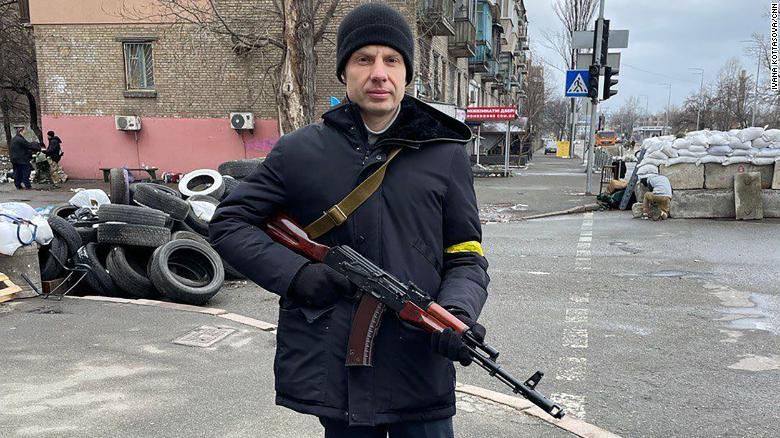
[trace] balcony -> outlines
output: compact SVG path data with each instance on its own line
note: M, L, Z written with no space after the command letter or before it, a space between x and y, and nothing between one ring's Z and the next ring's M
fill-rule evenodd
M487 59L485 63L486 67L485 72L481 74L481 79L482 83L491 82L495 82L501 79L498 70L498 62L493 59Z
M462 58L473 57L476 53L476 28L473 22L467 18L455 18L455 36L450 38L448 48L451 55L457 58Z
M418 21L422 24L429 35L440 36L455 36L454 19L454 0L421 0L418 4Z
M492 51L490 43L486 41L478 41L476 47L475 55L469 58L469 73L473 74L477 73L481 74L487 72L487 61L492 59Z

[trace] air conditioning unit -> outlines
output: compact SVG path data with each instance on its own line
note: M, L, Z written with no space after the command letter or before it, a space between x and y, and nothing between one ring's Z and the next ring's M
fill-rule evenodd
M230 123L232 128L238 130L254 129L254 117L253 113L249 112L234 112L230 114Z
M115 125L117 130L128 131L137 131L141 129L140 117L134 116L120 115L122 116L115 116Z

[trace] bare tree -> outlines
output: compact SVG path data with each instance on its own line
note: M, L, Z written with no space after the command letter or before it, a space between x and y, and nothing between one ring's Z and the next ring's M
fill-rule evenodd
M618 127L618 132L628 137L630 136L636 124L640 117L641 112L640 107L640 99L635 96L630 96L617 111L611 114L610 119L610 125Z
M0 3L0 58L0 91L17 95L27 100L28 107L29 121L32 130L38 136L39 140L43 138L39 124L38 87L37 64L33 34L31 30L22 26L19 16L19 4L17 0L7 0ZM8 125L10 116L18 110L18 106L14 105L15 100L6 94L3 105L4 125ZM6 126L6 134L10 131Z
M323 41L336 45L329 37L328 27L339 7L340 0L290 0L227 2L216 0L154 0L160 8L154 17L214 34L231 47L237 56L247 56L251 53L259 53L262 58L273 60L271 68L273 72L271 85L275 94L280 132L289 132L315 120L317 54L314 48ZM124 10L121 15L139 20L152 17L141 12ZM246 16L247 3L253 4L254 16Z
M557 139L563 139L567 134L568 130L567 117L569 113L569 102L567 97L557 96L548 100L545 105L543 114L544 124L544 129L546 133L550 133Z
M561 57L562 63L566 69L572 69L576 68L576 51L573 47L572 41L574 32L587 30L594 17L598 2L597 0L556 0L553 4L553 9L563 26L562 30L555 32L543 32L544 41L544 45L549 48L556 51ZM572 97L570 104L570 113L574 114L575 101Z

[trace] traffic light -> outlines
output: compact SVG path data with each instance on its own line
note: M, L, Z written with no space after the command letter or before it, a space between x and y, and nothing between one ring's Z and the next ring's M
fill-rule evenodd
M606 19L603 19L602 32L601 50L600 57L600 65L607 65L608 57L608 47L610 20Z
M593 98L598 98L598 94L599 78L600 68L595 65L591 65L589 68L588 93L588 97Z
M604 69L604 87L603 91L602 100L607 100L612 96L618 94L617 90L613 90L612 87L618 83L618 79L616 77L619 73L618 69L607 66Z

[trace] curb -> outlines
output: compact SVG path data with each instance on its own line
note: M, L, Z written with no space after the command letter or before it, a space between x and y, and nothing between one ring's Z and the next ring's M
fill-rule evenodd
M592 211L596 211L600 209L600 205L595 203L581 206L574 207L569 209L551 212L528 216L522 217L518 219L522 220L529 220L549 217L563 215L580 213Z
M582 438L620 438L620 436L568 415L558 421L526 399L505 394L471 385L456 383L455 391L488 400L514 409L524 414L533 416ZM97 296L66 296L66 298L122 304L129 304L155 307L214 316L253 327L265 332L275 333L277 326L263 321L217 308L207 308L191 305L154 300L142 299L131 299Z
M566 415L561 419L555 419L526 399L508 395L483 388L475 386L457 383L454 391L488 400L514 409L525 414L536 417L546 422L582 438L620 438L620 436L579 419L570 415Z

